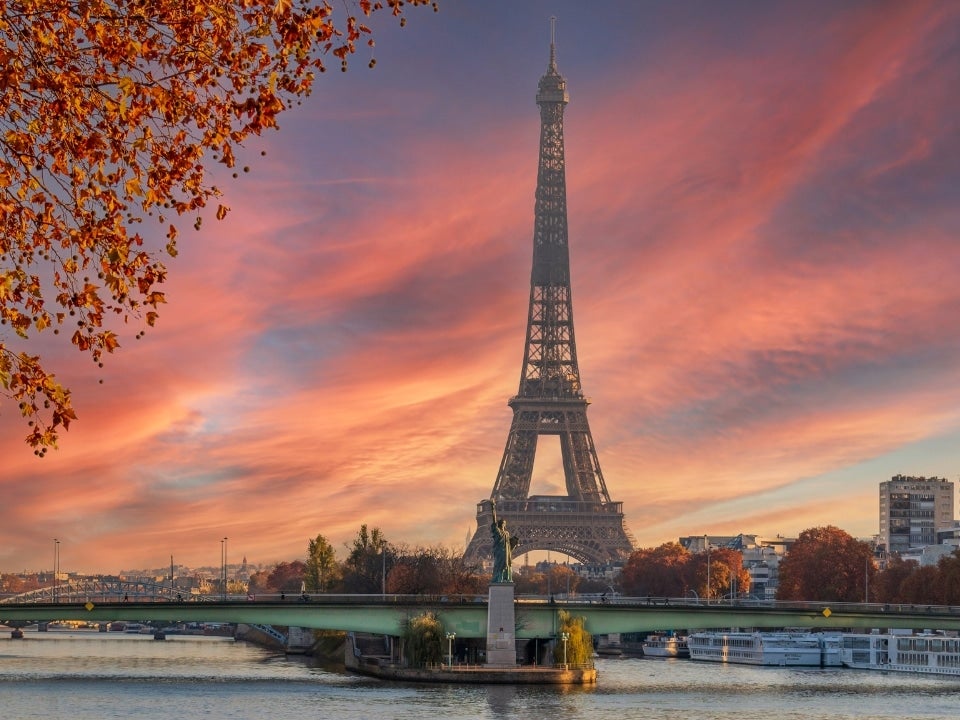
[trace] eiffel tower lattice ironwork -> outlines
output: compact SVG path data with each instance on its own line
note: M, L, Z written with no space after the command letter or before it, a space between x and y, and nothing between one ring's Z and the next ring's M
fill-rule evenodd
M491 499L479 502L477 512L478 527L466 551L467 560L487 560L492 554L492 501L496 502L497 517L505 519L511 534L520 538L519 554L539 549L560 552L583 562L603 564L626 558L634 547L623 520L622 503L610 500L587 419L588 401L582 393L574 334L569 263L563 128L563 110L569 99L564 78L557 71L554 40L551 36L549 68L539 82L536 101L540 108L541 126L530 298L524 357L518 394L507 402L514 414ZM538 440L541 435L559 436L567 496L529 495Z

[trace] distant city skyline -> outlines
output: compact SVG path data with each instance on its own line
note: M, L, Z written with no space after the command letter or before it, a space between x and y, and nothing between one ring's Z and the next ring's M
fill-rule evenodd
M308 540L322 533L340 553L362 524L381 528L388 541L461 548L496 474L512 412L505 403L517 390L528 299L539 120L534 93L548 62L550 16L557 16L557 63L572 96L565 117L570 256L580 370L603 475L639 544L648 548L693 532L795 536L805 528L833 524L860 538L878 533L878 484L898 474L958 479L960 467L960 152L960 4L952 2L604 2L490 0L482 3L441 2L438 13L411 11L405 28L378 18L375 70L357 56L346 73L325 73L312 96L243 152L250 173L215 178L233 212L182 238L158 326L138 341L129 330L103 369L43 338L32 347L72 390L78 419L43 461L23 445L24 427L15 406L0 404L0 572L53 567L55 538L62 572L114 572L123 567L163 566L171 554L186 566L217 566L221 539L266 563L304 557ZM559 452L547 441L538 452L532 493L563 494Z

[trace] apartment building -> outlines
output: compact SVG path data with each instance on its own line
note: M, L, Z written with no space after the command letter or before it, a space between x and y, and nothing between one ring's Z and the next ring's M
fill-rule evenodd
M908 549L938 544L937 531L954 526L955 508L955 482L943 478L896 475L889 481L880 483L879 494L879 511L880 529L877 548L884 553L905 553Z

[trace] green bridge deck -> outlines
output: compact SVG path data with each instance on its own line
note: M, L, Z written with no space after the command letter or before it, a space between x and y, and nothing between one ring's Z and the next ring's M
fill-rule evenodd
M487 610L486 599L409 596L318 596L309 600L267 601L148 602L0 603L0 622L11 624L71 620L104 623L109 621L244 623L400 635L407 620L425 612L435 612L446 628L460 637L485 637ZM885 628L960 630L960 607L829 603L819 602L793 603L750 601L707 604L683 599L618 599L612 602L554 601L520 597L516 604L517 638L551 637L557 630L557 611L562 609L585 619L585 628L594 635L645 632L668 629L805 627L837 630Z

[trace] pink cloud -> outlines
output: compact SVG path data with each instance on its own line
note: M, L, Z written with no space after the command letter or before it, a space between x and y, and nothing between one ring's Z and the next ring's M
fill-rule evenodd
M877 108L896 104L931 60L925 48L957 17L943 7L914 3L835 14L808 42L793 38L759 58L719 48L680 30L656 67L625 64L599 89L576 88L567 116L568 193L578 347L591 424L608 485L644 546L699 532L798 532L807 526L849 522L855 535L876 527L875 484L886 477L863 465L960 428L953 334L960 306L955 212L922 183L905 184L891 204L875 202L880 182L898 186L905 173L935 178L930 159L957 146L939 131L942 118L955 114L953 89L929 80L923 110L886 118ZM164 565L171 553L187 564L213 564L221 537L259 563L298 557L318 532L340 547L363 522L383 527L391 541L461 543L474 525L474 503L490 493L511 418L505 402L518 386L527 300L538 119L533 105L509 112L489 128L422 134L414 104L392 115L390 106L410 99L394 94L350 112L359 134L389 114L390 135L375 147L335 148L362 158L348 175L323 166L312 134L333 110L323 104L267 143L268 153L228 190L232 214L184 241L182 256L171 263L170 302L158 327L140 341L129 341L100 374L70 367L81 421L64 437L63 448L40 462L22 449L16 417L0 416L0 483L17 507L0 536L0 568L44 564L50 537L62 537L79 570ZM837 503L859 500L856 508L836 517ZM896 143L884 143L891 124L899 124ZM850 488L835 479L846 472L856 476ZM391 150L380 166L369 159Z

